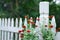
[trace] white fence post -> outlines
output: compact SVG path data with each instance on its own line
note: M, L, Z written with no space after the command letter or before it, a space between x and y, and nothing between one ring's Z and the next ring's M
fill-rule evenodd
M0 29L0 39L1 40L2 40L2 35L1 34L2 34ZM0 20L0 27L2 27L1 24L1 17Z
M48 27L49 17L48 19L49 13L49 2L40 2L39 7L40 18L41 20L40 19L40 24L44 26L47 25Z

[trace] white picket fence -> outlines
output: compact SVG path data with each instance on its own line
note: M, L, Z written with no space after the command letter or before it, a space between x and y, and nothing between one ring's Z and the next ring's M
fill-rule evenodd
M20 39L18 31L21 30L22 30L22 25L24 22L24 24L27 28L27 19L25 17L25 19L22 23L22 18L18 18L20 19L16 18L17 19L12 18L0 18L0 40L21 40L21 37ZM50 18L46 18L49 16L49 2L40 2L39 7L40 18L41 20L40 21L36 20L36 25L38 26L35 31L38 31L38 29L41 30L39 29L40 27L39 28L40 24L38 23L42 22L41 23L45 20L43 19L46 19L44 23L47 24L48 24L49 20L48 19ZM56 26L55 17L53 17L51 23L54 27L53 26L52 31L56 33ZM60 38L58 37L60 37L59 34L60 36L60 32L59 31L56 35L56 36L55 40L60 40ZM42 36L40 34L39 38L41 38L39 40L41 39L42 40ZM31 23L30 26L31 28ZM42 27L43 26L41 26L41 27Z
M25 19L22 23L22 18L18 18L20 19L16 18L14 21L14 18L0 18L0 40L21 40L21 37L20 39L18 31L21 30L22 30L22 25L24 22L24 24L27 28L27 18L25 18ZM53 32L55 32L56 25L55 21L55 17L53 17L51 23L51 25L52 23L54 27L52 29ZM38 26L35 31L39 31L37 29L41 28L39 26L39 21L37 19L35 24ZM57 39L60 34L59 31L57 35L56 33L56 37L55 40L57 40ZM41 40L41 35L40 38ZM60 40L59 38L58 40ZM38 18L38 17L37 16L37 18ZM31 28L31 25L30 26Z
M20 36L19 38L20 33L19 35L19 30L20 30L24 29L22 27L23 23L27 28L27 18L25 18L25 19L22 23L22 18L14 18L16 19L12 18L0 18L0 40L21 40ZM31 28L31 23L30 26ZM30 18L32 19L32 17ZM32 21L33 20L31 20L31 21Z
M5 18L0 18L0 40L19 40L20 39L19 36L18 31L22 29L22 19L20 17L19 21L18 23L18 19L17 17L14 23L14 18L7 18L9 19ZM14 24L15 24L15 25L14 26Z

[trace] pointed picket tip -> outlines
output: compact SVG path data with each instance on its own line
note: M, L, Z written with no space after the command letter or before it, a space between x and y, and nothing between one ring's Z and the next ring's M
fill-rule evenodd
M15 23L15 27L18 27L18 18L16 18Z
M38 18L37 16L36 21Z
M10 25L11 23L11 27L14 27L14 18L12 18L11 21Z
M22 18L20 18L19 23L19 28L22 29Z
M6 26L4 24L4 18L2 18L2 23L1 21L2 25L1 23L2 27Z
M0 28L1 26L1 17L0 19Z
M51 25L53 25L53 29L52 27L51 31L54 32L54 37L56 33L56 25L55 16L52 17Z
M30 16L30 21L33 22L33 18L31 17Z
M39 24L38 23L38 18L37 16L35 25Z
M7 18L5 18L5 27L9 26L8 25Z
M27 29L27 18L25 18L24 23L24 27L25 25Z
M10 18L8 18L7 22L8 20L8 27L10 27L12 23L11 22Z
M56 26L55 16L53 16L52 19L51 23L55 28Z
M40 19L41 18L37 17L36 20L40 21Z
M31 18L30 16L30 20L33 20L32 16Z

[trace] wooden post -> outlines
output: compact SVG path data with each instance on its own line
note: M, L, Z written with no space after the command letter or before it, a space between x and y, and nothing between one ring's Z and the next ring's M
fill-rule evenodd
M40 22L41 26L44 25L42 26L48 25L49 20L48 15L49 17L49 2L40 2L39 4L39 8L40 18Z

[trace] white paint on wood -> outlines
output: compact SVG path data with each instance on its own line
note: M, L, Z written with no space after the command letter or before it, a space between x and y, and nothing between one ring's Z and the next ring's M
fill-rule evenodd
M20 18L19 23L19 28L22 29L22 18Z
M18 18L16 18L15 25L15 27L18 27ZM17 40L18 35L19 34L15 33L15 40Z
M14 26L14 18L12 18L11 21L11 27L15 27ZM11 32L11 40L13 40L13 32ZM14 28L12 28L12 29L13 29Z
M4 27L4 18L2 18L2 23L1 21L2 25L0 26Z
M8 18L8 27L9 27L11 23L10 22L10 18Z
M24 27L25 25L27 30L27 18L25 18L24 23Z
M49 2L40 2L39 5L39 13L49 13Z
M9 30L9 28L11 25L11 21L10 20L12 19L8 18L8 25L7 29ZM10 31L8 31L8 40L10 40ZM5 29L4 27L3 29ZM10 28L10 30L11 30L11 29Z
M8 26L7 19L6 17L5 19L5 27L7 27ZM7 32L5 30L5 40L7 40Z
M22 18L20 18L19 21L19 29L22 30ZM21 40L20 36L21 34L19 32L19 40ZM19 31L19 30L18 29L18 31Z
M1 26L1 17L0 19L0 28ZM1 29L0 31L0 40L1 38Z
M40 19L40 25L41 27L47 25L48 27L49 20L48 15L49 17L49 2L40 2L39 5L39 9L40 17L41 21ZM49 27L45 28L48 29L48 28Z
M8 40L10 40L10 32L8 32L8 38L7 36Z
M53 16L52 21L51 21L51 25L53 25L53 28L51 28L51 30L54 33L54 37L56 33L56 21L55 21L55 17ZM55 38L55 37L54 38Z

